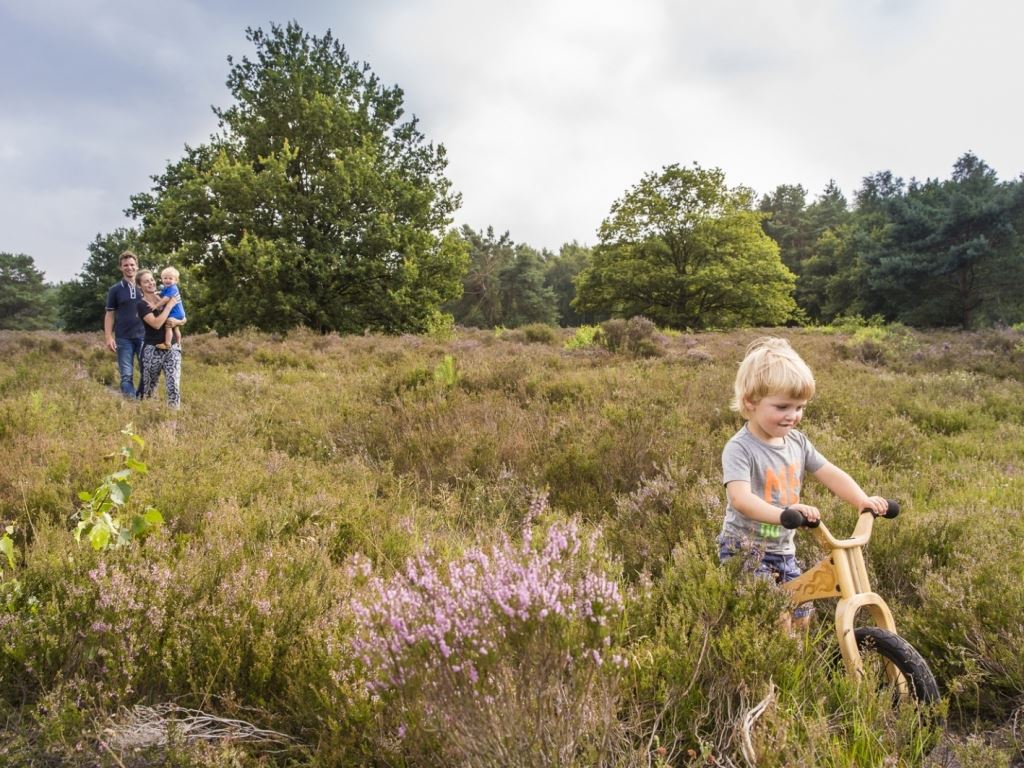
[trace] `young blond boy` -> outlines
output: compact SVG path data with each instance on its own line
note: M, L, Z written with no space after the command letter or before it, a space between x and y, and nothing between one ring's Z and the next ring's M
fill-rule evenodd
M166 350L171 348L173 343L181 344L181 332L180 327L187 322L182 299L172 310L165 324L165 342L156 346L160 349ZM167 267L161 271L160 276L163 287L160 292L160 297L166 299L172 296L181 296L177 285L180 275L179 271L173 267Z
M747 557L753 574L784 583L801 575L795 557L794 531L782 527L780 517L785 508L797 509L810 523L820 519L820 510L799 500L805 476L809 472L834 494L859 510L870 509L881 515L887 510L887 500L878 496L868 496L848 474L825 459L798 429L805 407L815 392L815 382L810 369L784 338L762 337L750 344L736 374L732 406L747 422L727 443L722 452L723 477L727 498L726 512L718 542L720 562L742 553ZM792 613L796 626L807 627L812 610L810 603L797 607Z

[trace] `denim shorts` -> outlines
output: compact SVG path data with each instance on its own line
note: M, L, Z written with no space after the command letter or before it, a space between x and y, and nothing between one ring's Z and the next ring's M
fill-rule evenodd
M794 555L763 552L761 549L730 540L723 540L720 536L719 541L719 561L723 563L734 556L739 555L744 556L744 572L760 578L770 579L778 585L794 580L802 574L802 570L798 564ZM794 618L802 618L810 616L814 610L813 603L805 602L790 610Z

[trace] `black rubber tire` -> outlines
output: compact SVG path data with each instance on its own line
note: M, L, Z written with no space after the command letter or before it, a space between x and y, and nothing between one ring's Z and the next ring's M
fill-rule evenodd
M863 656L874 653L891 663L900 671L910 684L910 692L917 701L927 704L939 700L939 691L935 678L923 657L903 638L887 630L877 627L860 627L855 629L855 635L858 648Z

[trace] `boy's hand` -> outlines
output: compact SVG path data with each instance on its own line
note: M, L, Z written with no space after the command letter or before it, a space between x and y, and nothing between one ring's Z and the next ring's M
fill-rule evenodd
M818 508L810 505L802 504L795 504L791 505L788 505L788 508L799 511L809 523L813 523L818 522L821 518L820 512Z
M879 496L871 496L859 505L859 512L870 509L876 517L882 515L886 514L889 506L888 500Z

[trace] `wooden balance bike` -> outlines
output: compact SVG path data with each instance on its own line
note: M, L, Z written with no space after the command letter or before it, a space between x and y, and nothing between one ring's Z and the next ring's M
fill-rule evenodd
M938 700L939 694L935 678L922 656L904 639L898 635L891 610L882 598L871 589L862 551L871 538L875 515L869 510L863 510L850 538L836 540L824 524L808 522L798 510L786 509L782 516L782 526L793 529L803 526L811 528L821 544L829 553L799 577L781 586L789 592L793 606L809 601L838 598L835 613L835 628L843 660L848 674L859 681L865 676L865 658L878 658L884 665L884 680L894 688L894 695L898 700L910 696L922 703ZM854 626L860 610L864 608L875 626ZM885 518L895 518L899 512L899 504L891 500Z

